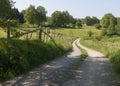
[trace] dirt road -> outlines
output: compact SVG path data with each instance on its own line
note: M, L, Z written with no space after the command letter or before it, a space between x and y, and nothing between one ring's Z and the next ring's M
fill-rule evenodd
M58 59L56 59L45 64L40 66L40 67L34 69L27 73L15 78L15 79L10 80L2 84L4 86L115 86L114 81L114 76L111 69L111 66L107 58L104 58L104 55L96 51L89 49L85 47L80 44L79 43L79 39L77 39L73 44L73 50L65 55ZM87 57L85 61L75 69L72 69L72 67L75 63L79 61L80 57L80 50L76 47L75 43L76 41L78 45L84 49L87 50L89 57Z
M84 49L88 52L88 56L84 62L82 63L78 69L74 70L74 73L71 79L70 79L61 86L116 86L115 83L114 74L112 70L111 66L107 58L103 57L105 56L99 52L92 50L83 46L84 45L79 44L79 41L80 39L77 40L78 43L77 43L80 47Z

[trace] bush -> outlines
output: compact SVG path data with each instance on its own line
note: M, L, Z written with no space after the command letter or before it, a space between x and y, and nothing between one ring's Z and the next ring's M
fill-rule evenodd
M91 37L92 37L93 33L91 30L89 31L88 32L88 36Z
M98 29L102 28L101 27L101 25L99 24L95 24L95 28Z
M59 44L58 46L58 43L56 47L53 43L54 42L51 42L45 43L38 40L17 40L19 39L14 40L0 39L0 81L3 80L7 79L12 78L17 75L29 70L30 69L39 65L46 62L47 61L51 60L62 55L70 49L68 47L66 48L63 46Z
M101 36L106 36L107 34L107 29L102 29Z
M17 27L19 25L19 21L17 20L10 20L10 25L13 27Z
M113 65L113 67L114 67L116 72L120 73L120 50L118 50L118 51L110 53L108 56L110 57L110 60Z

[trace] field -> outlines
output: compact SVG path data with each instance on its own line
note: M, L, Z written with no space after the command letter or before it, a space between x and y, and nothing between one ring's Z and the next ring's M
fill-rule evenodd
M50 31L52 31L53 36L52 36L55 41L55 45L54 42L49 38L45 38L44 33L42 37L43 41L38 40L38 32L33 33L31 39L27 39L26 41L26 35L16 39L10 41L3 38L6 38L6 33L4 30L0 29L0 56L0 65L3 65L3 63L5 67L0 67L1 73L0 77L4 79L6 79L11 78L24 71L20 71L24 69L25 71L30 69L45 62L49 60L54 59L54 57L58 57L62 55L71 49L71 45L73 41L77 38L81 38L81 43L86 46L90 48L94 49L103 53L110 59L111 63L113 63L113 68L115 68L115 71L120 72L120 53L119 55L120 49L120 37L118 36L110 36L112 37L105 36L101 36L101 30L99 30L94 27L90 27L86 26L81 29L69 28L58 28L50 29ZM11 68L7 70L2 68L9 68L10 63L12 65L14 65ZM23 28L26 30L32 30L36 28L34 28ZM29 55L28 53L32 53L33 55L28 60ZM25 32L22 30L18 30L20 29L16 30L21 33L21 32ZM6 64L6 62L4 60L8 61L9 64ZM92 34L90 37L89 32L93 33ZM6 56L5 60L1 57L5 57ZM16 61L20 61L19 62L17 65ZM29 38L30 36L32 34L29 34ZM40 53L37 55L38 51ZM32 63L33 65L29 65ZM24 52L29 52L27 53L26 53ZM33 64L33 63L35 63L37 64ZM47 57L46 55L47 52ZM39 55L39 59L38 57ZM43 57L44 55L44 59ZM50 35L50 32L49 33ZM10 51L12 52L9 52ZM19 67L16 67L17 66ZM17 68L19 69L16 69ZM14 69L16 70L13 70Z

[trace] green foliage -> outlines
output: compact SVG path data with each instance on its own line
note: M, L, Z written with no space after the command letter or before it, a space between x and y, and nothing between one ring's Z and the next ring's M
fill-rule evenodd
M88 39L83 39L81 43L86 46L93 49L97 50L105 54L107 58L108 57L109 58L111 63L112 63L113 67L117 73L120 73L120 44L119 46L120 40L119 42L120 38L120 37L116 36L118 37L100 37L100 41L98 38L95 37L94 39L93 37Z
M114 67L116 72L120 73L120 50L114 52L112 52L107 55L110 57L110 60L113 65L113 67Z
M41 25L39 24L43 22L46 21L46 14L47 12L44 7L40 6L38 6L36 10L36 16L35 23L39 26Z
M0 0L0 19L8 19L10 16L12 4L12 1L10 0Z
M55 11L52 15L51 17L52 25L58 27L66 27L69 23L73 22L73 17L67 12L69 11L62 11L64 12L59 11Z
M101 27L101 25L99 24L95 24L96 29L100 29Z
M87 17L83 20L86 22L84 22L86 25L91 26L95 24L98 24L99 23L99 19L96 17L92 17L92 18L89 16L85 16Z
M116 33L116 29L114 25L110 25L108 28L107 33L107 35L112 36L110 35L115 35Z
M119 34L119 26L118 21L119 23L119 18L115 18L112 14L108 13L110 14L105 14L103 18L101 19L100 23L102 27L107 29L107 31L106 35L110 36Z
M115 26L116 30L116 34L120 35L120 18L117 18L117 25Z
M36 7L38 8L36 10L35 7L32 5L30 5L27 10L22 11L22 15L23 14L26 21L27 22L34 25L35 24L37 24L39 27L41 23L45 21L46 21L46 14L47 12L44 7L40 6Z
M107 28L111 25L116 25L116 19L112 14L108 13L109 14L105 14L101 20L100 23L103 28Z
M69 45L68 47L62 46L67 44L68 45L67 43L65 44L60 43L59 45L58 42L56 47L52 42L45 43L38 40L34 40L30 41L26 40L12 40L0 39L0 81L3 80L15 77L17 75L41 64L45 62L53 59L62 55L67 51L70 49L71 49Z
M76 24L75 24L77 28L81 28L82 27L82 23L80 19L79 18L76 22Z
M91 37L92 37L93 33L94 34L90 29L88 32L88 36Z
M101 34L101 36L106 36L107 34L107 29L102 29Z
M77 44L76 42L76 46L80 49L81 53L80 57L82 61L87 57L88 57L88 55L87 51L83 49L78 45Z
M24 17L27 22L31 24L35 24L35 17L36 11L34 6L32 5L31 4L25 12Z

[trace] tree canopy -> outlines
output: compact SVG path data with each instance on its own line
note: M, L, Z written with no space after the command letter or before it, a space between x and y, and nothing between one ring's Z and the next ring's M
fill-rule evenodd
M0 19L8 19L10 17L11 9L13 2L10 0L0 0Z
M30 5L27 10L22 11L23 15L24 15L26 22L27 22L34 25L35 24L37 24L39 26L41 22L47 21L46 20L46 14L47 12L44 7L40 6L36 7L38 8L36 10L35 7L36 6Z
M100 22L100 23L103 28L107 28L111 25L114 25L112 26L116 25L116 18L110 13L106 14L105 14L102 18Z
M94 17L86 16L85 20L84 18L84 23L89 26L91 26L99 23L99 19L98 18L93 16Z
M73 18L69 13L68 11L62 11L64 12L59 11L55 11L55 13L54 11L51 17L52 24L55 26L61 26L59 27L63 26L61 27L66 27L68 24L73 22Z
M117 34L117 27L116 29L117 22L116 18L110 13L106 14L105 14L101 20L100 23L102 27L107 29L106 32L107 30L106 34L109 35L113 35Z

